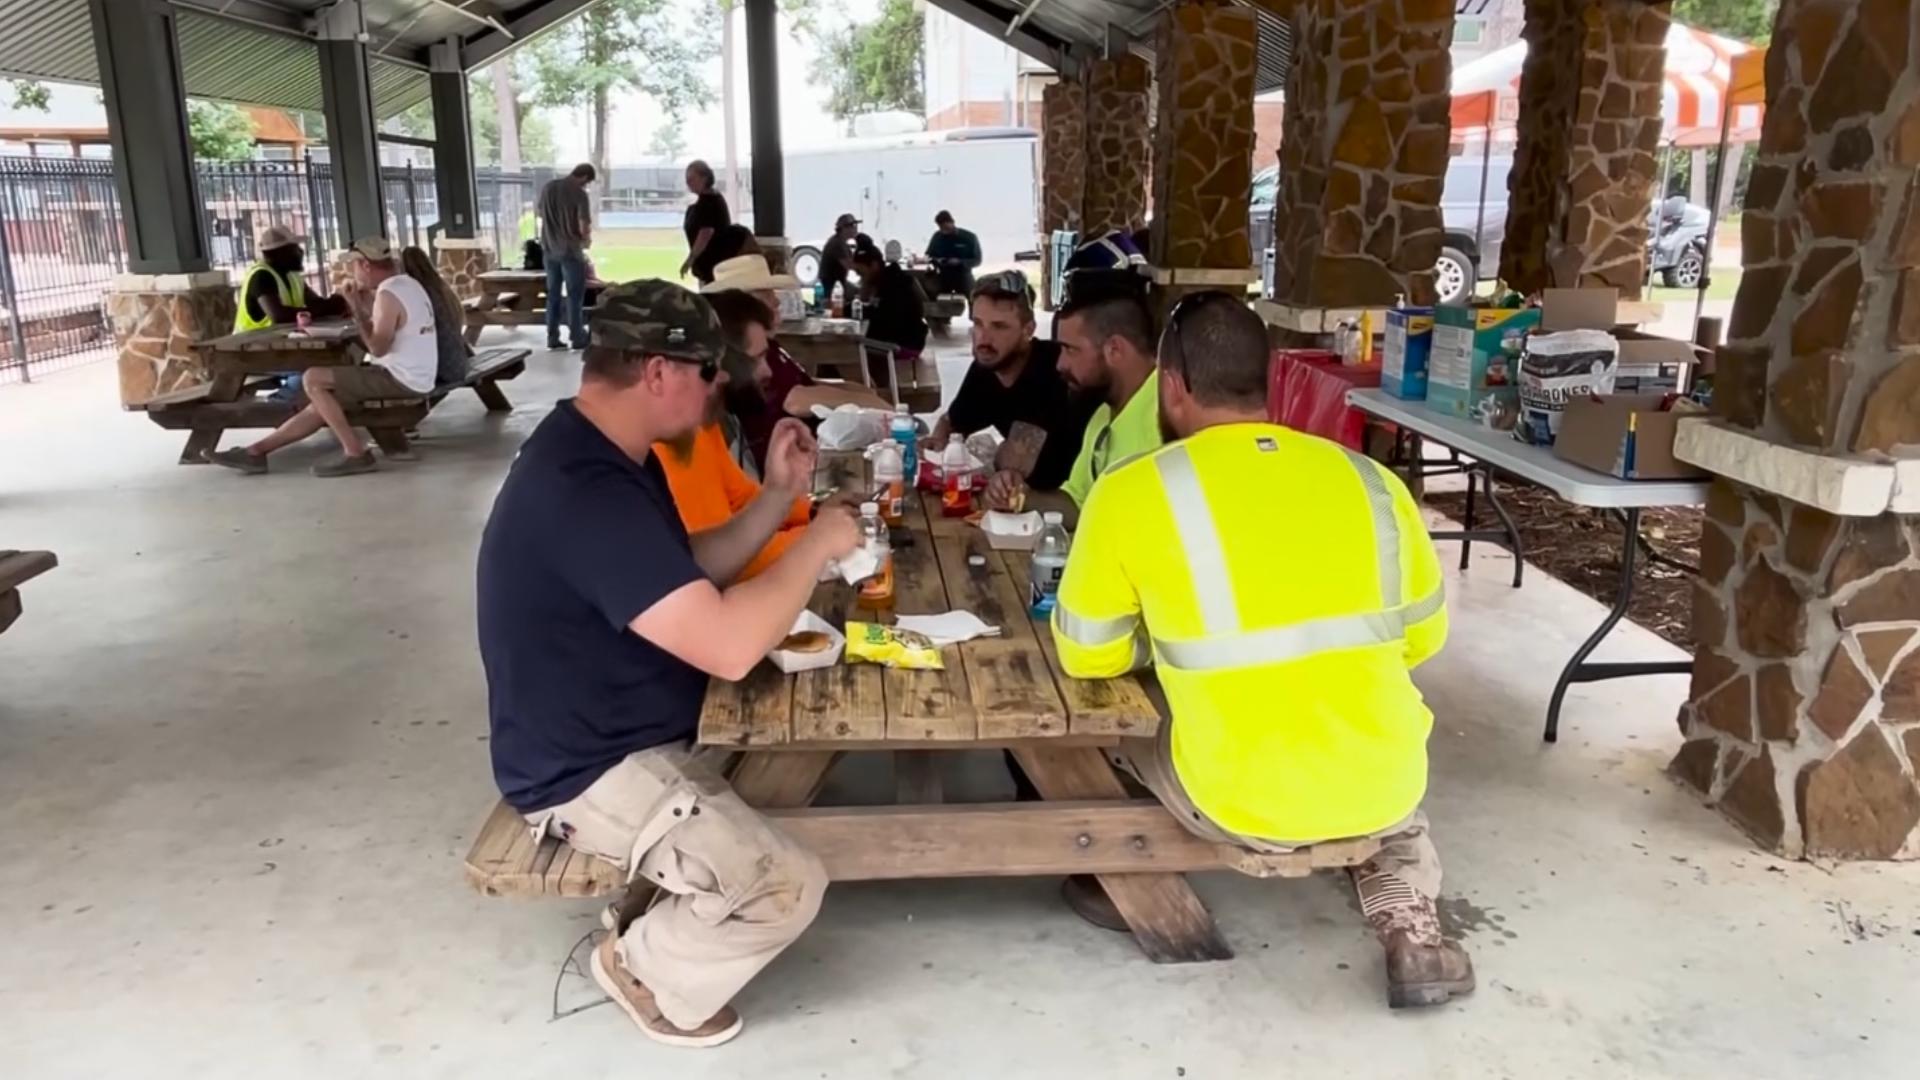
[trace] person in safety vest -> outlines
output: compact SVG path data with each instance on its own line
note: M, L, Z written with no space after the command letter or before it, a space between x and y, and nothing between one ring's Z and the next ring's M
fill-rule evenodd
M304 254L301 239L288 227L275 225L263 229L256 238L256 261L243 276L233 329L237 333L296 323L303 312L315 318L343 318L350 312L346 301L339 296L310 296L303 274ZM284 374L274 400L294 400L302 393L299 373Z
M300 238L283 225L265 227L257 237L257 261L247 270L243 280L233 328L236 333L295 323L303 311L316 318L344 317L349 313L345 300L338 296L311 296L303 276L304 252Z
M1442 873L1423 812L1431 715L1409 672L1440 650L1447 628L1440 568L1420 511L1400 481L1382 465L1334 443L1269 423L1265 415L1269 347L1263 323L1238 299L1213 291L1191 295L1173 309L1159 341L1159 416L1168 444L1103 473L1085 502L1051 621L1064 673L1077 678L1114 678L1152 662L1172 713L1153 739L1122 740L1114 762L1152 791L1191 832L1210 840L1268 853L1344 838L1377 838L1380 851L1350 872L1364 913L1384 946L1391 1007L1436 1005L1475 986L1468 954L1441 934L1435 904ZM1110 903L1090 877L1068 884L1075 910L1103 924Z

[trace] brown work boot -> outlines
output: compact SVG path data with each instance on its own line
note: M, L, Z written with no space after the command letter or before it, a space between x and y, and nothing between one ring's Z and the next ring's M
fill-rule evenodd
M1063 882L1061 890L1062 898L1073 912L1085 921L1101 929L1119 932L1129 932L1130 927L1095 875L1088 874L1070 875Z
M1389 1006L1394 1009L1437 1005L1474 991L1475 981L1471 960L1458 943L1403 931L1392 931L1381 935L1386 960Z
M619 939L614 934L606 934L591 956L590 966L594 979L609 996L641 1029L648 1037L667 1045L700 1048L718 1046L732 1039L742 1030L743 1022L736 1010L726 1005L694 1029L686 1029L676 1026L661 1014L652 991L623 967L615 948Z

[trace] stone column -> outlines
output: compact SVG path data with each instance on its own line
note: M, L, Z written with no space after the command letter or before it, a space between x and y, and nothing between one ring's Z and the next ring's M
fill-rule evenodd
M1690 700L1679 715L1686 741L1671 769L1766 846L1789 856L1908 859L1920 850L1920 517L1920 351L1920 67L1913 0L1841 3L1783 0L1768 62L1766 122L1742 223L1745 272L1715 378L1716 423L1692 425L1682 439L1684 456L1715 471L1694 602L1696 656Z
M1275 221L1275 301L1286 308L1323 310L1389 306L1398 293L1422 303L1434 297L1434 266L1442 247L1442 218L1438 208L1449 151L1450 40L1455 9L1451 0L1383 0L1363 5L1344 0L1301 0L1294 6L1294 61L1287 79Z
M1087 156L1081 218L1083 238L1097 237L1114 230L1134 230L1145 224L1149 161L1149 70L1145 60L1131 54L1089 62L1087 66L1086 107Z
M1252 166L1257 27L1254 11L1217 0L1184 0L1163 14L1155 50L1158 106L1153 145L1154 203L1150 261L1156 272L1156 308L1167 311L1180 294L1205 288L1242 288L1256 278L1249 243L1249 202Z
M471 300L480 297L479 275L495 268L496 258L491 239L441 237L435 245L436 267L462 301Z
M130 274L117 277L105 296L106 310L118 350L118 368L122 406L137 408L154 397L205 382L209 377L193 344L197 341L223 336L232 331L236 309L235 291L226 271L206 271L189 274Z
M1043 257L1042 286L1045 307L1058 307L1058 299L1051 296L1053 273L1050 239L1055 230L1080 230L1086 175L1086 88L1079 80L1066 78L1043 88L1043 128L1042 132L1040 248Z
M1615 287L1623 297L1638 298L1644 285L1648 214L1658 173L1656 156L1662 125L1662 86L1671 4L1629 0L1527 0L1524 35L1529 47L1520 85L1517 139L1500 276L1524 294L1550 287Z

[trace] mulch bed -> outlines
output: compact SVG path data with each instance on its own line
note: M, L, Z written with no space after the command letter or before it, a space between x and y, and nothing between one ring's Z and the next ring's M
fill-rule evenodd
M1606 605L1611 605L1617 592L1623 529L1620 519L1605 511L1571 505L1539 488L1499 483L1499 497L1520 532L1527 562ZM1690 650L1691 570L1644 558L1645 547L1635 561L1637 580L1627 618L1681 648ZM1703 510L1695 506L1642 510L1640 531L1659 555L1690 568L1698 566ZM1464 520L1465 492L1428 493L1425 502L1457 522ZM1497 519L1482 494L1476 497L1476 527L1497 527ZM1456 545L1441 544L1443 566L1458 558Z

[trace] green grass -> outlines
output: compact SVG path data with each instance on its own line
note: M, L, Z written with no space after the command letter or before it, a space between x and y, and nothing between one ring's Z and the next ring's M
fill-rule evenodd
M658 247L624 246L609 242L595 244L590 253L599 277L607 282L620 282L652 278L679 281L679 267L685 256L685 249Z

